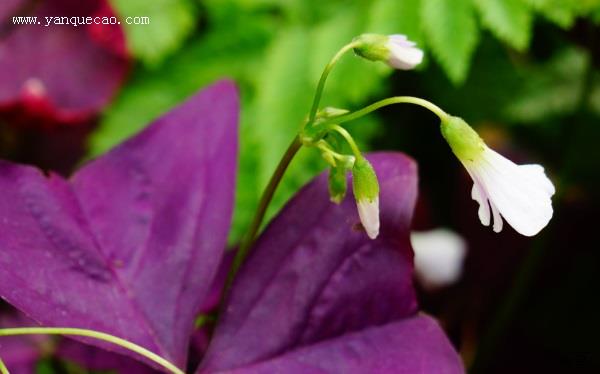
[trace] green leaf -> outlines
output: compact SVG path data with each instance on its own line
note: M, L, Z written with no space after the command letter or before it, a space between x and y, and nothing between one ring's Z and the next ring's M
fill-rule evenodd
M297 132L309 109L319 75L327 62L337 50L359 33L367 31L366 15L371 11L368 2L345 7L343 11L329 14L318 22L314 19L281 21L281 13L261 6L248 5L245 0L223 2L213 0L204 4L210 29L201 36L188 41L180 51L166 60L161 67L154 69L146 67L138 69L102 120L99 128L91 140L91 152L94 156L103 152L171 108L208 83L225 76L236 79L242 96L242 110L240 136L241 149L235 212L229 243L235 242L247 228L258 202L261 193L287 146ZM385 64L369 63L349 53L333 72L327 85L322 105L353 106L364 105L365 100L384 87L381 82L392 72ZM267 214L267 220L307 181L326 166L315 149L303 149L289 168ZM377 129L375 116L356 121L353 133L361 146Z
M421 0L379 0L373 2L369 18L369 24L367 28L371 32L387 34L403 34L407 36L409 40L416 42L422 49L424 41L424 37L420 19L421 5Z
M437 59L454 84L461 84L466 78L472 56L479 39L479 30L470 0L423 0L421 18L428 44Z
M573 25L576 18L589 16L593 18L600 12L600 0L580 0L576 1L570 0L527 0L528 3L537 11L556 24L565 29L569 28Z
M523 69L521 73L523 84L522 88L515 94L505 110L508 117L513 121L525 123L541 123L550 117L566 115L574 112L578 107L585 79L586 67L589 63L589 57L584 51L573 48L562 51L542 66L531 66Z
M573 24L577 15L576 9L572 4L572 0L527 0L528 4L534 9L548 19L561 27L565 29L570 28Z
M149 65L157 65L168 55L178 49L184 40L193 29L196 18L196 9L191 0L110 0L122 20L128 17L148 17L150 23L146 25L138 25L122 23L125 29L128 46L134 55Z
M522 0L473 0L480 13L483 24L498 38L506 42L516 49L522 51L528 47L531 36L533 17L532 11L528 3Z
M381 84L383 79L391 74L392 70L383 63L371 62L357 56L350 52L336 66L329 77L322 100L322 106L332 106L343 107L362 102L365 98L383 88ZM348 43L357 35L375 30L368 28L368 22L363 15L369 12L370 8L363 5L356 5L347 7L313 28L311 35L311 51L310 66L311 88L312 92L316 87L316 83L324 67L335 53L344 45Z

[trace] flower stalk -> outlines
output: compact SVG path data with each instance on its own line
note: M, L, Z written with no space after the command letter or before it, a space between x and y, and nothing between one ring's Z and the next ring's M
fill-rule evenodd
M129 350L138 354L154 362L174 374L184 374L186 373L164 358L132 342L116 337L112 335L92 330L75 328L51 327L25 327L23 328L8 328L0 329L0 336L33 335L67 335L93 338L113 344ZM0 361L0 373L5 374L9 373L7 367Z
M327 119L321 125L339 124L355 120L381 108L391 105L398 104L412 104L420 106L430 111L439 117L442 122L448 117L448 114L436 105L424 99L410 96L396 96L380 100L363 108L356 111Z
M326 66L322 73L316 88L315 94L311 108L306 126L310 126L314 123L320 102L326 81L331 71L335 65L340 59L344 54L358 46L358 41L353 41L342 47L333 57Z
M0 374L10 374L8 369L5 365L1 358L0 359Z

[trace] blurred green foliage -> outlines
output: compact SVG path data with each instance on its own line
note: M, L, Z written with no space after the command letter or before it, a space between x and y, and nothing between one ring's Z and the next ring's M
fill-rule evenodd
M552 115L565 115L576 110L583 77L589 64L586 53L574 47L562 51L543 64L529 63L522 53L528 49L536 19L544 19L563 29L571 28L578 16L600 21L600 0L363 0L353 1L331 0L210 0L199 2L188 0L110 0L122 15L151 16L150 26L131 26L126 29L130 49L139 61L128 83L103 117L99 128L91 140L91 155L100 154L183 100L203 86L223 77L231 77L238 83L242 96L240 169L232 241L236 240L247 226L262 190L275 166L305 117L321 70L333 54L356 35L364 32L403 33L431 55L443 70L445 77L433 75L423 85L440 87L435 95L444 103L455 103L452 109L465 108L459 114L471 119L503 119L516 123L537 123ZM388 94L391 70L382 64L373 64L351 56L345 58L335 69L326 87L322 105L355 108ZM289 170L270 210L270 216L304 183L324 166L315 152L302 151ZM353 133L364 147L378 130L378 117L371 116L352 126ZM493 35L495 43L486 43L478 54L481 66L470 66L479 44ZM600 88L592 97L592 102L600 102Z

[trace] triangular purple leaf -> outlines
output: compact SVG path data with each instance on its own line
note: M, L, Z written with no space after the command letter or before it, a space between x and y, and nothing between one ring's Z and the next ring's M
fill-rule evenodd
M462 374L464 369L459 358L436 321L426 315L404 319L381 326L369 328L286 353L273 359L227 372L233 374L269 374L274 373L297 374L362 374L366 373L389 374Z
M417 194L416 163L399 153L379 153L369 157L378 175L381 191L381 232L377 240L370 240L360 225L353 196L348 196L340 206L329 202L326 175L322 175L299 192L274 220L259 239L252 254L240 271L225 305L224 311L199 372L203 373L245 368L252 372L255 363L272 360L278 362L294 352L314 352L317 362L321 354L312 347L325 347L335 351L342 339L384 339L372 347L376 350L396 333L408 330L406 339L416 336L421 324L433 331L431 339L416 344L411 352L417 354L432 345L431 359L437 359L435 350L450 351L455 364L459 360L439 328L432 327L428 319L402 320L415 316L417 304L412 283L413 265L409 234L410 223ZM398 347L396 360L412 360L410 352ZM355 364L355 372L368 372L369 360ZM342 365L336 369L322 372L345 372ZM276 364L273 373L285 367ZM380 330L373 330L374 326L381 326Z
M69 182L54 174L48 177L32 167L0 162L0 296L44 325L89 328L113 334L144 346L181 367L185 365L189 339L193 329L195 316L208 293L226 244L232 211L236 167L238 106L236 89L231 82L224 81L207 88L158 120L137 136L84 167Z

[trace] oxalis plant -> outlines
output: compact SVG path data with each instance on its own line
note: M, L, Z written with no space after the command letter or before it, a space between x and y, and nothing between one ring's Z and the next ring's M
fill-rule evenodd
M234 84L228 81L215 83L147 127L144 131L79 170L69 179L5 161L0 161L0 296L44 327L0 328L0 357L3 335L58 334L136 358L155 369L178 374L185 372L190 337L207 328L198 312L216 310L217 321L196 373L304 373L308 372L355 373L463 373L460 358L433 318L419 313L412 280L413 256L409 241L410 222L417 193L416 164L405 155L391 152L363 155L344 125L389 104L416 104L434 113L441 120L441 133L473 180L472 198L478 202L481 223L501 232L504 220L520 233L529 236L537 234L551 220L553 185L540 165L517 165L490 149L465 121L420 98L404 96L387 98L355 111L324 107L320 103L327 77L339 59L350 51L370 61L382 61L397 69L412 69L421 62L424 53L403 36L364 34L344 46L326 66L319 80L311 110L277 167L263 195L254 218L231 263L223 258L233 205L237 151L238 98ZM299 192L257 238L267 208L288 165L301 147L315 148L329 166L329 173L316 178ZM210 303L211 295L223 287L221 301ZM228 277L219 278L219 268L228 270ZM0 372L10 372L0 360Z

